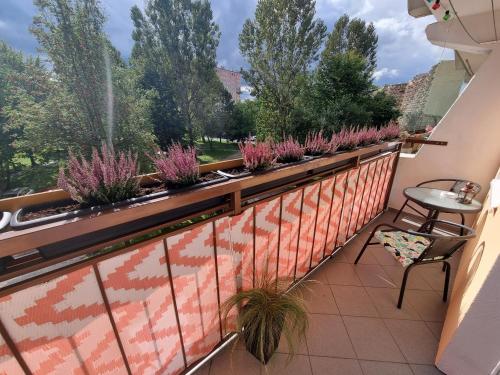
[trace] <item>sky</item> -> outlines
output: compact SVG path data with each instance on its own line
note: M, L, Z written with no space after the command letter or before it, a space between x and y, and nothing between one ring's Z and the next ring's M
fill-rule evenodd
M357 17L374 23L379 39L377 69L374 76L376 85L405 82L417 74L427 71L442 58L452 58L452 51L431 45L426 39L425 28L428 23L434 22L433 16L416 19L407 15L407 2L402 0L316 0L316 17L322 19L330 31L338 18L345 13L352 17ZM221 38L217 52L218 64L232 70L239 70L247 65L238 48L238 35L246 18L253 18L257 0L211 0L215 22L220 26ZM31 0L0 0L0 39L5 41L15 48L30 54L37 54L38 42L28 30L36 10ZM106 31L109 37L125 58L129 57L132 47L131 33L133 26L130 17L130 8L136 4L143 8L145 0L101 0L107 18Z

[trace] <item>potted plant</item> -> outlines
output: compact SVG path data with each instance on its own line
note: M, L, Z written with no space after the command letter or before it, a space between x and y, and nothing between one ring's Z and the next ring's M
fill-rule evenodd
M194 147L189 147L185 149L178 143L174 143L164 152L158 149L154 156L147 155L152 161L161 181L168 189L170 193L193 189L211 185L228 179L214 172L209 172L204 174L200 174L199 169L199 163L196 157L196 151Z
M130 153L115 152L103 144L100 150L94 149L90 160L75 155L70 152L67 169L61 168L58 180L58 187L69 194L70 199L25 207L18 210L12 215L11 224L12 229L23 229L62 220L66 220L136 203L145 201L178 192L180 187L188 189L187 185L194 184L190 189L227 180L213 172L209 178L204 176L200 177L196 157L191 151L183 151L181 145L173 145L167 152L166 156L157 154L154 159L161 180L148 185L141 186L138 174L138 167L137 156ZM171 170L178 169L185 171L186 176L192 173L192 179L179 175L175 183L170 184L170 175L165 175L168 171L164 159L172 164ZM196 183L200 181L205 183Z
M239 143L239 147L243 160L243 166L229 170L218 170L217 173L228 178L238 178L250 175L252 173L260 172L268 170L276 164L276 158L274 154L271 142L267 141L263 142L250 143L252 142Z
M333 143L325 138L323 134L322 130L318 132L309 132L306 137L304 146L306 155L314 157L319 157L328 153L333 153L335 150L332 149Z
M401 131L399 126L396 122L390 121L389 124L379 130L381 140L384 141L389 141L397 139L400 137L400 133Z
M221 307L223 319L227 322L230 312L239 308L239 312L236 318L236 330L244 341L246 349L262 363L266 365L278 347L282 335L286 340L292 357L296 346L295 338L304 338L308 325L307 315L304 302L300 294L296 291L290 292L285 291L290 283L286 280L276 280L270 277L264 277L256 283L255 288L237 293L224 302Z
M359 137L359 133L356 129L352 128L350 129L342 128L340 132L337 133L332 136L332 142L336 143L339 151L349 151L353 150L358 146L360 141Z
M381 138L381 135L378 129L374 127L370 127L370 128L365 127L358 131L358 141L360 146L368 146L372 144L376 144L380 142Z

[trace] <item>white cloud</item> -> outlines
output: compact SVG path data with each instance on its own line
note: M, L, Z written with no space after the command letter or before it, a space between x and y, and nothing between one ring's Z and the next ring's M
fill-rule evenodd
M4 29L7 28L7 23L4 21L0 20L0 29Z
M397 69L390 69L386 67L385 67L378 70L376 70L373 74L373 78L377 81L378 81L383 78L394 78L399 76L399 70Z

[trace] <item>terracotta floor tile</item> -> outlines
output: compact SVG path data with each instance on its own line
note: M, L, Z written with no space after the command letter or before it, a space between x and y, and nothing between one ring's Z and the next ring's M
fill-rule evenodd
M420 364L433 364L435 359L438 344L437 340L424 322L419 321L399 320L385 320L386 324L401 350L405 356L409 363Z
M333 256L332 261L333 262L340 263L349 263L348 259L346 257L343 253L341 249L338 253Z
M364 287L333 285L332 285L331 286L332 291L339 310L342 315L377 317L379 316L375 307L367 293Z
M308 350L307 346L306 339L305 337L298 337L294 338L294 350L295 354L307 355L308 354ZM288 354L290 352L290 348L286 339L284 335L282 335L281 338L280 343L277 349L277 352L284 354Z
M311 356L310 359L314 375L363 375L361 368L357 360L353 359L332 358L324 357L317 357Z
M326 276L328 280L329 284L340 285L348 285L361 286L362 284L354 269L354 267L352 264L344 263L325 263L326 271Z
M382 320L377 318L355 317L344 316L343 319L358 359L375 360L379 361L400 362L404 362L405 359L398 348L389 331Z
M408 276L406 288L407 290L411 289L426 290L432 290L432 287L423 279L421 275L417 273L417 269L413 269ZM401 285L405 269L400 265L394 266L382 266L382 267L386 273L390 277L393 282L395 287L399 289Z
M434 291L412 290L407 290L404 297L403 304L407 301L413 306L423 320L437 322L444 321L447 308L447 304L442 301L442 296L438 293Z
M399 295L399 290L390 288L375 288L367 287L365 288L375 307L380 317L394 319L402 319L419 320L420 316L412 306L410 303L403 304L401 309L396 308Z
M373 287L394 287L394 284L391 278L388 276L380 265L372 265L358 264L354 266L356 273L364 286Z
M369 251L373 254L377 261L379 265L394 266L399 266L401 267L400 263L381 245L373 245L368 248L365 252L365 253Z
M234 374L259 375L262 366L260 362L247 351L226 349L211 361L210 375L230 375Z
M291 359L285 354L275 353L268 363L266 367L261 370L261 374L284 375L312 375L311 367L308 356L300 355L294 355Z
M210 371L211 362L209 362L200 369L196 371L196 375L209 375Z
M311 314L309 320L309 329L307 335L307 344L310 355L339 357L346 358L355 358L355 354L348 336L346 329L340 316L332 315Z
M307 310L311 313L326 314L339 314L339 311L335 302L334 297L330 288L328 284L326 284L319 282L312 283L308 283L305 287L301 289L306 305Z
M357 240L348 244L346 248L342 250L344 254L349 263L353 263L357 257L361 249L364 244L364 241ZM379 264L375 257L372 253L369 247L364 253L358 264L370 264L375 265Z
M440 375L445 374L439 370L439 369L432 365L421 365L411 364L412 372L413 370L414 375Z
M364 375L414 375L409 365L401 363L382 362L372 361L367 361L361 360L360 363Z
M437 263L438 267L433 267L430 265L418 266L415 270L431 287L434 291L442 291L444 287L445 276L445 272L442 271L441 267L442 267L441 263ZM452 271L450 279L450 289L451 291L452 282L454 278L454 272Z
M443 327L443 322L426 322L426 324L438 341L440 340L441 334Z

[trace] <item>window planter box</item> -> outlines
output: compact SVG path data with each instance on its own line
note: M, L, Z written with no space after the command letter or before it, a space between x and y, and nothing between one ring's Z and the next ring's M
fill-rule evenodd
M72 219L72 218L95 214L139 203L169 195L184 192L209 186L226 181L227 177L222 176L212 180L202 182L181 188L169 189L122 201L106 205L95 206L47 216L29 220L22 220L22 217L28 212L33 212L40 211L51 208L62 207L76 203L71 199L24 207L15 211L10 220L11 227L16 230L30 228L58 221Z
M254 174L256 175L266 173L275 170L291 166L298 165L305 163L316 158L309 156L305 156L302 160L296 162L286 163L279 163L276 165L267 169L252 172L247 169L243 166L238 167L226 170L217 170L217 173L224 177L226 177L230 179L234 179L241 178Z

